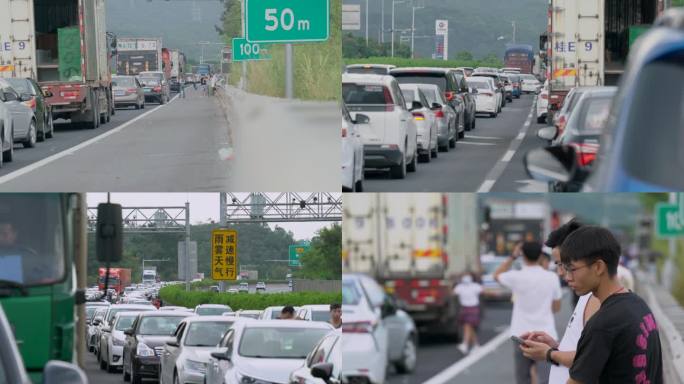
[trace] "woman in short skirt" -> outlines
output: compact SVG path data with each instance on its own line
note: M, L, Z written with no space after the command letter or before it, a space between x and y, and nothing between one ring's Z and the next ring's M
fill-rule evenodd
M480 322L480 304L479 297L482 291L482 286L474 281L471 274L466 274L461 278L461 282L454 288L454 294L458 296L460 303L460 311L459 320L463 327L463 341L458 348L463 354L467 354L470 348L475 348L479 347L476 331Z

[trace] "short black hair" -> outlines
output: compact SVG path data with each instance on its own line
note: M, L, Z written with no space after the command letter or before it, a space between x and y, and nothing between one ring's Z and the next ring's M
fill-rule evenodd
M525 258L533 262L537 261L542 251L542 246L539 242L534 241L530 242L524 242L522 246L522 251Z
M574 232L574 231L583 226L581 223L573 219L574 220L569 221L550 233L547 238L545 245L551 248L555 248L560 246L570 233Z
M609 230L598 226L583 226L570 234L561 245L560 250L561 260L565 265L573 261L584 261L589 264L601 259L607 266L609 275L614 277L617 273L617 268L621 250L620 244Z
M337 309L341 309L341 304L337 303L334 303L330 305L330 311L336 310Z
M290 306L286 306L281 310L281 314L289 313L294 315L294 307Z

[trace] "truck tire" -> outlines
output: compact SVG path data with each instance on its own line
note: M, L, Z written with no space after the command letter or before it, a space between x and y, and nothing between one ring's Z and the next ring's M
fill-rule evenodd
M91 99L91 121L87 123L87 127L90 129L96 129L99 125L100 117L98 111L98 104L95 92L91 91L89 95Z
M107 116L109 112L109 106L107 103L107 112L104 112L104 113L100 111L99 104L100 100L99 99L99 92L96 91L96 94L98 98L98 112L100 119L100 125L106 124L107 120Z

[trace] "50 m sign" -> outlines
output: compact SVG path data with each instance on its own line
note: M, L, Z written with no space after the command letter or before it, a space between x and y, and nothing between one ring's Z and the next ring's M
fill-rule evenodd
M329 0L245 0L246 40L253 43L288 43L326 41L329 37Z

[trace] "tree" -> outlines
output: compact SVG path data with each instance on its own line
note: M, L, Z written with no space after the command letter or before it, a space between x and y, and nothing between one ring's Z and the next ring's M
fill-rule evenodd
M317 236L312 239L310 248L306 253L301 256L302 269L295 273L296 277L310 279L314 279L337 280L341 279L341 227L338 223L331 227L322 229L318 231Z
M473 55L468 51L460 51L456 53L455 58L457 60L459 60L470 61L474 59Z

